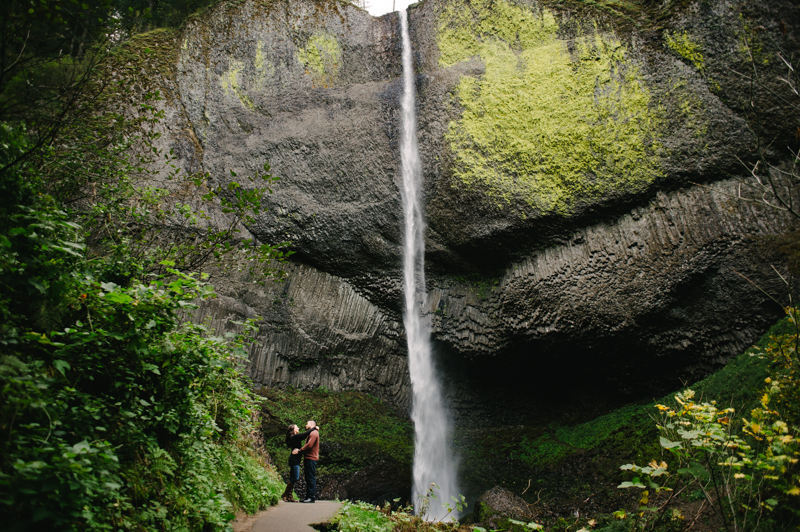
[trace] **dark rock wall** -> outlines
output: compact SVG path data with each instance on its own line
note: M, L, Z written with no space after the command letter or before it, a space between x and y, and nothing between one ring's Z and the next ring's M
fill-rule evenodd
M512 396L533 412L554 380L550 372L567 371L591 393L630 398L673 387L713 369L745 347L781 313L751 282L780 299L786 291L770 264L783 271L780 259L764 247L765 237L786 231L793 222L788 216L729 199L756 148L746 105L748 85L734 70L746 67L741 45L751 33L760 39L759 69L779 95L777 47L797 49L794 38L799 9L789 1L765 8L732 2L692 3L682 8L649 6L623 17L546 3L429 0L409 10L416 59L420 138L429 226L426 235L430 318L453 406L487 423L505 414L498 392L512 383ZM352 5L330 1L282 1L222 5L188 23L179 39L180 52L174 79L166 79L164 146L176 148L184 169L207 171L219 183L256 173L267 161L281 181L263 201L268 210L248 231L267 243L290 241L295 251L286 281L261 287L243 273L215 278L221 297L202 311L221 329L229 316L262 316L259 338L251 353L251 374L258 383L368 391L407 409L409 394L400 304L399 99L401 90L399 29L396 14L375 18ZM758 133L792 143L782 124L798 118L768 95L756 101L770 125ZM560 105L545 101L549 94L565 98ZM779 20L789 21L790 32L782 33Z

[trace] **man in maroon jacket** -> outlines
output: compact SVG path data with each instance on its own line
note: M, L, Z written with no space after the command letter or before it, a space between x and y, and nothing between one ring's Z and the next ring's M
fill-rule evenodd
M302 454L304 463L304 473L307 490L306 498L300 502L307 503L314 503L316 496L316 468L319 457L319 435L318 431L312 431L305 444L302 448L293 450L291 454ZM306 429L310 430L316 427L315 421L309 420L306 425Z

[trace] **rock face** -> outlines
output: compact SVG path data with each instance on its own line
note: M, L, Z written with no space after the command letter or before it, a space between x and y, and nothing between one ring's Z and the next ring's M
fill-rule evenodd
M501 0L427 0L409 10L417 73L419 132L427 207L428 314L445 371L449 396L457 411L487 424L512 413L502 405L510 397L532 411L564 371L587 392L627 397L660 392L707 372L749 344L781 311L761 290L780 298L787 292L772 267L785 268L765 244L769 236L786 232L794 222L784 213L732 200L749 170L741 163L755 157L755 139L774 139L774 147L793 143L797 118L781 100L796 97L776 76L786 68L775 53L796 50L800 8L789 0L764 6L725 1L692 3L680 9L643 3L629 11L593 11L580 4ZM213 280L222 297L203 310L221 329L229 316L261 316L259 338L251 353L251 374L258 383L362 390L381 396L402 410L410 406L400 299L399 100L401 90L399 26L396 14L374 18L351 4L316 0L220 5L187 24L175 45L180 48L173 76L160 81L167 91L164 148L174 148L184 169L206 171L218 184L256 173L267 161L281 181L263 202L268 211L247 229L264 243L290 242L295 251L286 281L261 287L242 273ZM751 107L745 69L762 72ZM754 133L745 118L755 119L754 108L766 126Z

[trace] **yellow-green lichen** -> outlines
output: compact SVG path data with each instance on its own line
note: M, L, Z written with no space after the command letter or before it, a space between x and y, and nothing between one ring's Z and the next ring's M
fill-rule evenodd
M483 76L463 76L455 93L463 110L460 119L450 124L446 137L453 155L452 173L461 185L480 189L500 206L520 200L541 213L571 214L579 202L592 202L612 194L641 192L662 174L658 148L651 138L662 122L650 108L650 96L635 66L626 59L626 48L617 38L595 32L574 39L572 53L557 35L558 25L551 11L536 12L499 0L472 0L467 4L451 2L439 13L437 39L442 67L477 57L485 64Z
M220 84L226 94L233 93L247 109L252 111L256 108L253 103L245 93L242 87L243 71L244 67L243 63L234 59L230 59L229 64L229 69L220 76Z
M255 80L258 86L262 87L275 80L276 78L276 71L275 67L268 57L264 50L266 44L258 40L256 47L255 62L256 80Z
M697 138L704 138L708 133L709 126L706 106L697 93L689 88L685 79L671 79L669 83L671 93L678 103L677 108L677 121L681 126L692 132L692 135Z
M335 36L328 34L321 33L312 36L305 47L296 51L298 61L304 65L307 73L311 76L313 85L317 87L330 87L335 82L342 59L342 53L341 48Z
M704 57L702 53L700 44L693 40L685 30L683 33L673 33L665 32L664 37L667 46L680 56L690 61L697 69L701 71L705 69Z

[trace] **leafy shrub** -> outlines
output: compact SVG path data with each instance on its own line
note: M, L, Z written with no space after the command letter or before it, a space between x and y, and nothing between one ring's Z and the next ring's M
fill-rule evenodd
M800 324L797 308L787 308L787 319L780 333L772 336L764 348L758 348L750 355L765 358L771 362L770 377L764 379L767 385L755 407L745 417L737 418L735 408L718 406L715 400L701 402L692 389L675 395L677 406L655 405L662 414L656 423L661 433L660 444L672 457L672 468L664 461L653 461L647 466L626 463L620 469L633 471L637 476L618 487L625 488L639 488L644 490L640 505L640 516L647 514L653 517L635 520L644 528L654 528L670 510L670 503L677 494L698 490L720 524L727 531L753 530L776 525L776 517L786 525L798 517L797 503L800 498L800 428L797 415L800 408L800 395L797 391L800 384L800 361L797 349L800 342ZM657 507L648 507L650 490L671 492L667 501Z
M78 227L46 200L6 218L0 245L0 311L5 318L0 334L0 513L11 530L84 530L225 529L235 507L251 511L276 502L282 486L274 471L266 470L245 441L256 429L252 418L257 405L236 368L244 354L245 334L218 337L205 327L186 320L197 300L214 296L212 287L195 276L169 269L169 276L126 288L97 279L103 275L83 259ZM242 324L245 333L253 326Z

